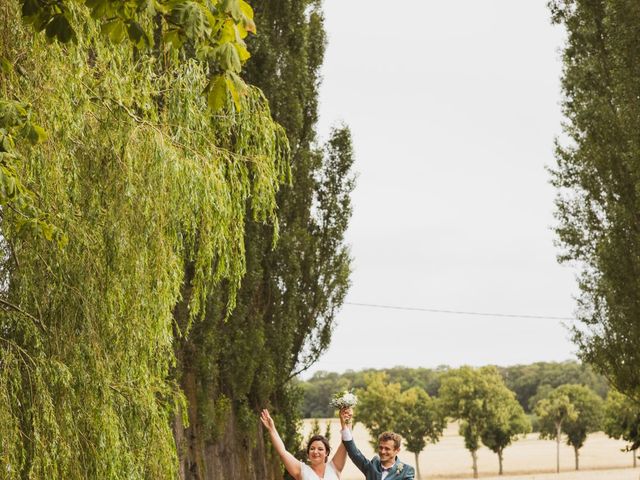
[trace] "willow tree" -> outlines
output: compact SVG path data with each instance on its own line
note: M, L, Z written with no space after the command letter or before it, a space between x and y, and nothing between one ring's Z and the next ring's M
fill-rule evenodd
M242 39L254 27L249 6L242 1L204 2L73 1L7 0L2 6L0 57L2 61L1 107L2 233L0 340L0 423L2 430L0 465L4 478L175 478L178 473L178 456L170 420L185 410L185 397L172 378L175 335L183 335L203 318L207 298L223 283L229 293L225 308L230 308L244 270L244 224L247 210L256 221L275 221L275 194L287 174L287 139L272 118L264 96L237 76L248 55Z
M581 269L578 319L582 322L574 331L583 358L594 365L622 392L640 402L640 372L637 367L640 362L640 198L640 139L637 134L640 128L640 58L636 52L640 33L640 10L635 0L600 0L596 1L554 0L550 4L554 22L564 25L567 31L567 40L563 55L564 68L562 82L566 141L557 147L557 165L553 172L553 183L558 190L557 205L558 228L557 232L563 251L559 260L575 262Z
M277 244L273 244L274 228L248 218L245 226L247 271L238 294L237 306L225 321L226 292L222 290L208 300L207 321L195 325L192 334L179 345L180 379L191 400L190 425L185 433L190 468L203 473L221 471L236 478L261 478L277 474L281 468L278 461L265 464L261 454L265 449L258 427L257 410L269 406L291 451L297 450L296 421L301 392L292 382L297 372L308 367L328 345L335 315L347 292L350 260L343 238L351 212L349 195L353 186L351 137L347 128L335 128L324 146L317 146L316 131L319 73L323 61L325 38L320 2L305 0L270 0L255 4L256 24L260 33L248 42L252 55L246 66L246 79L261 88L270 104L273 117L284 127L291 146L291 183L282 186L277 198L280 232ZM225 470L229 457L236 470Z

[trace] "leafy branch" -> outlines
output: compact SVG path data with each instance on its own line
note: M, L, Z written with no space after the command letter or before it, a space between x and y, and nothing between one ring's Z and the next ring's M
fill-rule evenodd
M221 110L226 106L230 96L237 110L241 109L240 97L246 93L248 87L239 75L243 65L250 56L244 41L248 34L256 32L252 7L243 0L95 0L85 0L78 2L71 0L20 0L23 18L36 32L43 32L48 38L62 43L77 42L78 29L77 18L73 13L72 4L80 3L90 10L91 17L99 23L102 33L112 42L118 44L128 39L136 49L143 51L152 47L160 49L161 45L153 45L154 25L160 24L164 27L161 38L163 49L179 53L186 46L195 51L199 60L215 66L204 91L209 108L213 111Z

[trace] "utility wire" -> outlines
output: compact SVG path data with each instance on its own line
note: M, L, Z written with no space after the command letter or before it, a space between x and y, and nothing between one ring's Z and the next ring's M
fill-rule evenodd
M481 316L494 317L515 318L534 319L563 320L564 321L574 321L577 319L571 317L549 316L538 315L516 314L495 313L468 311L461 311L416 307L410 307L374 304L350 302L344 302L345 305L385 309L412 311L435 313Z

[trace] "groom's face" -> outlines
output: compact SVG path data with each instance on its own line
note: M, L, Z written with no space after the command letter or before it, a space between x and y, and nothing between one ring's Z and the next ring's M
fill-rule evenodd
M384 464L393 463L397 454L400 450L395 448L395 442L392 440L380 440L378 446L378 453L381 463Z

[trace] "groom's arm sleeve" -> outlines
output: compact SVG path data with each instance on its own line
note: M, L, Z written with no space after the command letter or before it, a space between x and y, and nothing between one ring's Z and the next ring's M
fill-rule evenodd
M407 480L414 480L415 478L415 470L412 468L414 467L409 467L407 474L405 478Z
M361 472L366 474L370 462L360 451L356 446L351 433L350 429L342 430L342 439L349 457L358 468Z

